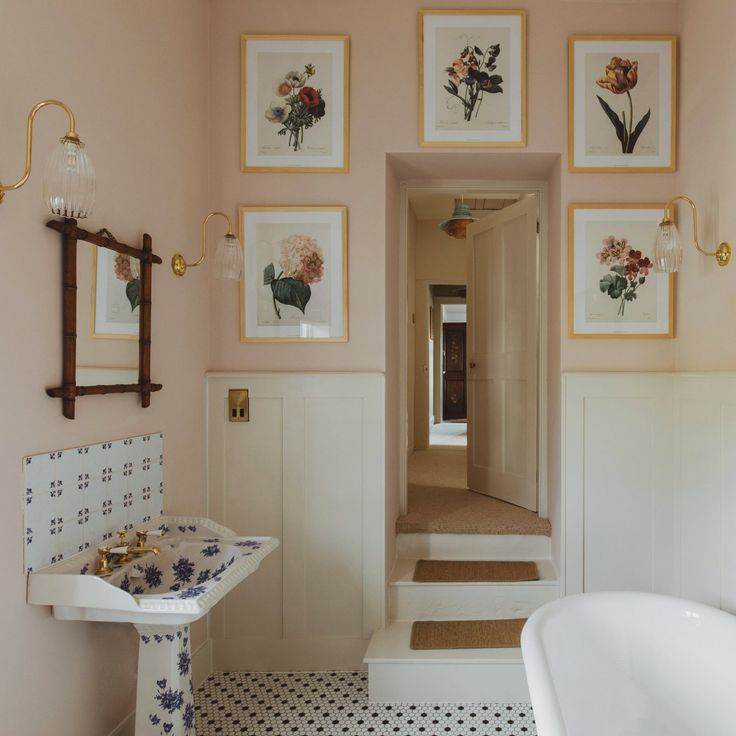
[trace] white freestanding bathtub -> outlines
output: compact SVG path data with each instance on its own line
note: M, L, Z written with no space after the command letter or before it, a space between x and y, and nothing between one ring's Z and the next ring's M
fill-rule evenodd
M736 733L736 617L716 609L682 599L646 593L606 592L572 596L544 605L530 617L522 633L522 651L539 736L723 736Z

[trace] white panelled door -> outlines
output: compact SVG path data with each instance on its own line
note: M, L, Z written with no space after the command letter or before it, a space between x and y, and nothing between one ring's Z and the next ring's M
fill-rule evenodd
M468 488L535 511L538 503L537 455L538 441L537 415L538 403L538 201L536 196L530 196L468 227L468 329Z

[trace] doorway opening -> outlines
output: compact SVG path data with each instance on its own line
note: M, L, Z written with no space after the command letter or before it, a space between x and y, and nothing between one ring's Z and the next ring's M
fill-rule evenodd
M546 285L543 211L547 201L545 183L451 183L413 182L402 185L403 251L406 279L401 281L407 315L401 335L406 371L401 382L406 402L406 422L401 425L407 453L401 459L402 515L408 513L409 497L431 499L431 503L461 504L480 493L523 512L546 517L546 488L540 483L541 469L546 452L545 423L545 329L539 313ZM450 237L438 227L463 197L477 221L469 226L465 238Z
M456 285L437 284L430 287L431 300L429 323L429 375L430 407L429 446L434 448L467 447L467 409L466 332L467 321L466 284Z

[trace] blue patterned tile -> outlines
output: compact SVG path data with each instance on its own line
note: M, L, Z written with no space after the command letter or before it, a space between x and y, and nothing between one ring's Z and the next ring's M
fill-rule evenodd
M161 514L163 491L161 480L162 460L159 456L162 445L161 435L154 434L139 438L101 443L68 450L48 452L24 459L23 505L24 509L24 541L26 568L38 569L89 547L98 546L112 539L114 532L122 528L130 529ZM134 462L132 454L139 445L139 463Z

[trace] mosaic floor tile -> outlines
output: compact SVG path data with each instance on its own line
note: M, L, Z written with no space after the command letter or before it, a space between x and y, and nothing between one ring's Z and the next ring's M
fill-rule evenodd
M532 711L528 704L487 703L473 704L368 704L368 682L366 672L298 672L294 673L214 673L198 690L195 696L198 736L507 736L537 736Z

